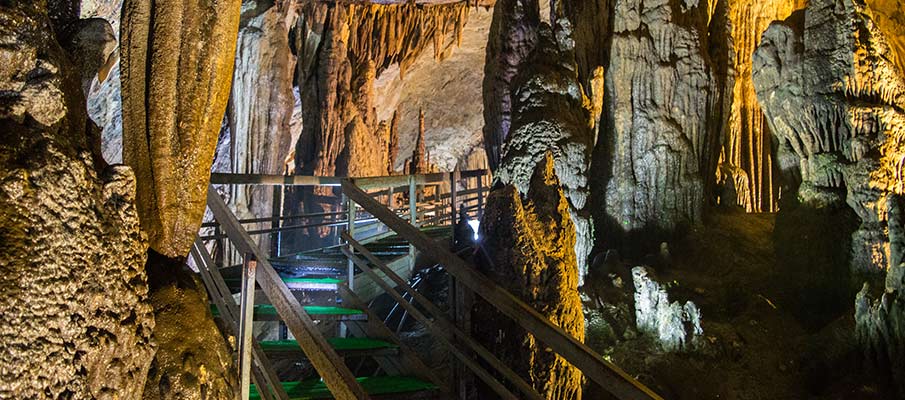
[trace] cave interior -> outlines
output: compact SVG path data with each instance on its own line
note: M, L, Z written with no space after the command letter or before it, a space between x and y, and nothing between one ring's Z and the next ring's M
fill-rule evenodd
M905 0L0 0L0 301L0 399L649 399L905 399Z

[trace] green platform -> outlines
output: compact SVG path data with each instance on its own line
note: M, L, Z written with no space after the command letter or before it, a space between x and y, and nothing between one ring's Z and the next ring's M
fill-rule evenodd
M364 314L363 310L332 306L302 306L309 315L349 316L360 315ZM254 305L254 314L257 316L279 316L273 305L263 304L263 305ZM211 311L214 316L219 316L219 311L215 305L211 305Z
M381 377L362 377L356 379L369 395L384 395L414 392L437 389L437 386L432 383L409 377L393 376L383 376ZM329 399L333 397L323 382L318 379L313 379L300 382L283 382L282 384L290 399L294 400L311 399ZM251 392L250 399L261 399L254 385L251 385Z
M335 350L342 351L374 350L377 349L391 349L398 348L397 345L385 341L365 338L348 338L334 337L326 339ZM259 342L264 351L279 351L283 352L294 351L301 351L300 347L295 340L282 340L278 341L265 341Z

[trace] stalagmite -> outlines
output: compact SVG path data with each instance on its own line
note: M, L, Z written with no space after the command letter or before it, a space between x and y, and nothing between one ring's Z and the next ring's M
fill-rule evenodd
M569 206L556 175L552 153L548 153L537 165L526 191L522 191L513 185L500 186L490 194L479 234L483 238L482 249L485 253L478 263L481 271L536 309L566 332L582 341L584 337L584 318L578 293L577 265L575 255L575 231L569 211ZM582 394L582 372L554 353L549 351L531 335L486 304L478 302L473 318L473 329L477 338L547 399L580 399Z

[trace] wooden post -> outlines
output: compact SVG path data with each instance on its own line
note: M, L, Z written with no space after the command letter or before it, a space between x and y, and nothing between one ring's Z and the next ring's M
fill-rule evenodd
M240 313L241 317L239 331L240 335L239 352L240 376L240 400L248 400L250 395L250 385L252 338L255 283L255 278L257 262L254 255L247 253L245 256L242 278Z
M454 234L455 232L455 227L457 223L457 184L461 175L458 164L450 176L450 183L451 187L450 198L451 224ZM455 241L455 234L453 235L453 241Z
M409 189L409 200L410 222L413 226L418 226L417 219L417 190L415 176L410 174ZM409 253L410 261L409 263L410 271L414 271L415 265L415 248L413 244L409 244Z
M483 215L484 203L483 184L484 176L482 175L477 177L477 192L478 198L477 196L478 208L476 214L476 219L480 221Z
M349 236L354 238L355 230L356 208L356 203L349 198L345 196L347 200L348 216L348 222L347 229ZM350 259L347 263L347 280L349 288L354 291L354 264Z
M279 228L281 222L280 219L282 215L282 194L283 186L274 186L273 190L272 205L272 212L271 229L275 229ZM281 234L279 230L274 230L271 234L271 244L270 255L273 257L280 257L280 244Z

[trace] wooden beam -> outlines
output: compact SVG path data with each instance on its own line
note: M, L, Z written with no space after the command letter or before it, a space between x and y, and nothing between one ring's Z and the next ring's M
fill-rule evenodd
M643 399L662 399L661 397L613 364L607 361L587 346L552 323L533 308L479 272L474 267L431 239L416 227L409 224L375 201L350 181L344 180L342 184L343 192L362 207L420 250L435 262L443 264L448 272L456 277L460 282L483 298L579 369L588 377L617 398L626 400Z
M357 381L352 373L322 335L313 321L286 286L282 279L273 268L263 253L254 243L214 188L209 186L207 203L214 215L238 250L243 253L254 253L258 260L258 283L267 295L276 310L296 339L334 397L343 400L369 399L368 395Z
M372 264L382 271L385 275L391 279L396 286L402 289L407 293L430 314L434 321L451 342L456 337L471 350L480 355L483 359L512 383L529 399L543 399L541 395L520 376L513 371L483 346L475 341L471 336L466 334L454 324L446 318L443 311L438 308L428 299L415 290L405 281L391 270L378 258L362 245L354 241L349 242L357 250ZM371 271L372 274L376 275L365 261L355 263L366 272ZM353 261L361 259L344 252ZM382 282L388 293L395 297L386 287L392 287L388 284Z

